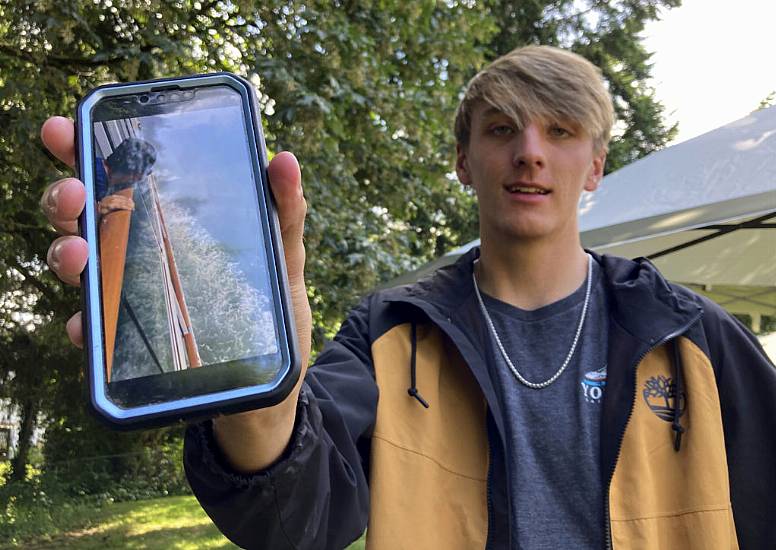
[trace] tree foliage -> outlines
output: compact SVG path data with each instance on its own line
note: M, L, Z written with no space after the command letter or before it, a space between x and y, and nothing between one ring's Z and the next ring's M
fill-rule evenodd
M173 0L0 0L0 346L0 375L4 379L3 392L19 403L31 396L63 434L62 422L86 422L73 408L80 401L80 362L61 336L61 324L78 305L77 291L62 287L45 267L44 255L53 234L39 212L38 200L46 184L69 173L43 150L38 137L40 124L48 115L73 113L76 100L96 84L222 70L243 74L258 86L268 146L272 151L293 150L301 161L309 211L306 229L308 291L314 312L316 346L333 333L346 308L366 290L477 235L473 198L451 176L453 155L452 117L465 82L491 58L526 43L556 44L573 49L600 65L617 102L618 137L610 148L610 168L619 166L663 146L674 133L661 122L662 109L649 88L649 56L638 39L645 22L656 17L661 6L677 6L680 0L537 0L433 1L269 0L265 1Z

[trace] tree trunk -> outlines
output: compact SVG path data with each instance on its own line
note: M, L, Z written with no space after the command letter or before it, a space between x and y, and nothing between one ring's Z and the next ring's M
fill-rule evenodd
M10 481L24 481L26 474L26 466L28 461L37 412L36 408L31 400L26 400L23 405L21 412L21 424L18 441L17 450L12 461Z

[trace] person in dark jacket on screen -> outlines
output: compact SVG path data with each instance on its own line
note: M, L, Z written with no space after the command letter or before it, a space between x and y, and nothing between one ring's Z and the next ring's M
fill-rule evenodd
M596 68L578 55L554 48L533 46L515 50L493 62L471 80L455 119L458 176L478 197L481 246L417 284L377 292L365 298L350 314L290 397L278 406L192 425L186 433L185 467L193 491L211 518L232 541L246 548L340 549L359 537L366 526L368 548L562 548L697 549L770 548L776 538L776 370L751 334L717 305L665 280L650 262L597 255L581 248L576 210L582 191L595 192L602 176L613 116L611 99ZM301 349L310 352L310 311L304 290L302 232L305 209L297 163L290 154L279 154L270 166L270 181L277 200ZM57 152L60 121L44 125L43 140ZM75 342L81 337L73 320L68 330ZM48 215L62 226L54 207Z
M135 206L133 199L117 193L135 186L143 181L149 175L156 160L156 150L149 142L135 138L127 138L119 144L113 152L104 159L97 157L95 161L95 192L98 203L98 212L103 216L111 212L119 210L134 210Z

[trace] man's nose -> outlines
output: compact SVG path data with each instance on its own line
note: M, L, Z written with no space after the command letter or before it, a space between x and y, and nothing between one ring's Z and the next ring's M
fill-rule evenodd
M531 122L520 131L515 142L515 148L513 160L514 165L518 167L528 167L532 168L545 166L545 148L546 144L544 134L540 125L535 122Z

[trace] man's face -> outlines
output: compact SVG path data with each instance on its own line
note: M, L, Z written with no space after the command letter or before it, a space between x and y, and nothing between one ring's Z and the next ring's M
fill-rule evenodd
M459 144L456 169L460 182L473 187L478 197L482 239L577 239L577 211L579 199L583 190L592 191L596 189L603 174L605 152L595 153L591 136L573 124L562 121L550 122L535 120L520 131L509 117L484 103L478 103L473 110L469 144L464 147Z

